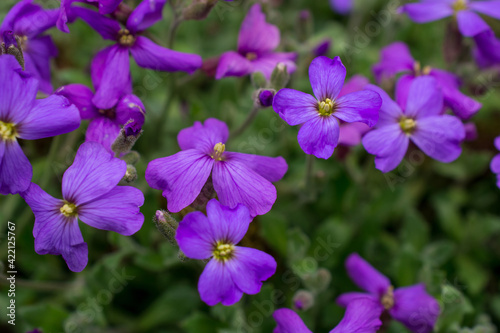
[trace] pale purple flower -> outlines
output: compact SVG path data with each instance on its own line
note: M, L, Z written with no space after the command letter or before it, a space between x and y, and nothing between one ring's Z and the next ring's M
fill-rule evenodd
M21 194L35 215L35 222L33 233L35 240L35 251L40 254L62 255L70 270L77 272L81 271L86 267L88 260L88 247L84 241L78 224L79 220L90 226L99 229L113 231L126 236L136 233L142 226L144 217L138 208L144 204L144 197L141 191L131 186L117 186L118 182L124 177L127 167L125 161L112 157L100 144L93 142L85 142L78 150L73 165L69 167L63 175L62 184L62 192L63 200L57 199L49 195L33 182L28 190Z
M281 89L276 95L273 102L273 108L290 126L304 124L300 129L298 135L298 142L305 153L327 160L332 154L339 141L339 119L348 123L361 122L371 127L377 123L380 106L382 102L380 97L376 92L369 90L364 90L347 94L339 98L346 76L346 70L339 57L332 59L325 57L319 57L313 60L309 68L309 76L314 96L291 89Z
M345 15L349 14L353 9L354 4L354 0L329 0L331 6L334 11L340 14Z
M145 120L145 108L141 100L136 96L129 93L120 97L117 104L108 109L99 109L93 102L94 92L84 85L78 84L71 84L57 89L56 94L64 96L71 102L79 108L81 119L89 119L90 121L86 134L86 141L90 141L97 142L104 146L108 152L112 153L111 146L120 133L121 128L127 125L127 135L136 135L140 131Z
M384 308L380 303L370 298L359 298L349 303L343 318L335 328L330 331L330 333L375 333L382 325L380 318ZM294 311L284 308L275 311L273 316L278 326L273 331L273 333L313 333L307 327L299 316Z
M493 31L489 29L474 36L474 40L476 44L476 46L473 51L474 57L477 63L480 68L486 68L500 65L500 41L495 35Z
M248 207L252 216L265 214L270 210L276 199L277 194L276 189L271 182L277 182L283 177L289 167L281 156L276 158L225 151L225 146L229 133L227 126L224 122L210 118L203 125L199 122L195 122L194 126L181 130L177 137L179 145L182 150L174 155L154 160L149 163L146 172L146 180L152 188L162 190L167 202L169 211L178 212L191 204L197 197L211 174L213 185L221 203L232 208L241 203Z
M0 35L6 43L5 37L13 34L19 36L21 41L21 45L16 45L23 50L25 66L25 70L39 81L39 90L47 94L51 93L53 89L51 83L50 60L58 54L57 49L53 42L51 37L42 33L55 26L58 15L58 10L46 10L37 4L33 4L33 0L21 0L9 11L4 19L0 28Z
M183 53L171 50L158 45L140 33L162 19L162 10L167 0L143 0L135 9L128 18L126 27L122 28L118 22L89 9L80 7L72 7L71 12L87 23L105 39L114 41L117 43L99 52L92 61L91 70L92 79L96 88L96 93L93 98L94 105L102 109L108 109L117 104L121 96L131 89L130 64L130 53L140 67L160 71L183 71L192 73L202 66L202 60L199 55Z
M497 154L493 159L491 162L490 169L491 167L492 172L496 174L497 176L497 185L500 189L500 154ZM500 137L497 137L494 142L494 144L497 150L500 150Z
M400 78L397 85L398 89L399 102L404 106L410 86L415 78L422 76L429 76L434 77L443 93L444 97L445 106L449 108L458 116L462 119L468 119L478 112L482 105L478 102L460 92L461 81L455 74L428 66L422 67L420 63L413 58L407 45L402 42L396 42L382 49L380 62L373 67L373 71L377 82L379 84L385 79L389 79L394 77L400 73L404 73Z
M486 30L490 29L487 23L483 20L479 14L483 14L495 18L500 19L500 0L494 0L479 1L471 0L421 0L419 2L408 4L401 7L400 11L407 14L412 20L418 23L425 23L438 20L452 16L457 19L459 31L466 37L472 37Z
M427 155L439 161L446 163L452 162L460 156L461 152L460 144L465 138L465 131L463 123L456 117L442 113L443 103L443 95L435 79L428 76L416 78L411 85L403 105L401 95L397 95L397 103L390 98L387 93L378 87L371 85L367 88L379 93L383 101L380 111L380 117L376 129L369 132L363 137L362 143L367 151L376 156L375 160L376 168L384 172L389 172L398 166L404 157L411 140ZM397 89L397 94L401 93L401 89Z
M274 69L278 63L283 63L287 68L288 73L294 72L296 68L295 61L297 54L293 53L274 52L280 43L280 30L275 26L266 22L265 14L262 12L260 4L255 4L251 8L241 26L239 34L237 51L231 51L223 53L220 58L216 73L216 79L219 79L230 76L244 76L256 72L262 72L265 77L269 79Z
M367 262L357 254L353 253L347 259L345 264L347 272L353 282L367 293L353 292L343 294L338 297L337 302L340 305L349 308L349 305L358 300L369 298L383 306L394 319L399 321L414 333L428 333L432 331L440 313L440 308L438 302L426 292L424 284L420 284L394 289L389 279L374 268Z
M269 278L275 273L277 265L273 257L261 251L251 248L237 246L248 230L252 217L247 207L241 204L231 208L221 205L217 200L213 199L207 203L207 216L198 211L187 214L179 224L176 234L176 239L181 250L187 257L201 260L210 259L200 277L198 284L198 289L202 300L211 306L221 303L226 306L231 305L239 301L244 293L249 294L259 294L263 282Z
M44 99L36 99L38 87L38 81L24 73L13 55L5 55L0 57L0 194L6 195L18 193L24 191L29 187L32 177L32 168L17 139L33 140L55 136L73 131L80 126L80 118L77 108L70 103L65 97L52 95Z

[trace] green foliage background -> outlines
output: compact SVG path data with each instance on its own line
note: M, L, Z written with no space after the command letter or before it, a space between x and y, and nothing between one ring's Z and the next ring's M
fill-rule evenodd
M500 97L498 90L499 79L489 72L480 72L470 60L468 51L464 52L459 63L446 63L442 54L447 21L418 25L403 16L391 15L386 25L366 41L362 35L377 14L398 1L358 0L355 13L347 18L332 13L327 0L270 1L264 6L270 21L282 30L282 50L300 52L299 66L288 87L310 92L307 68L313 57L311 49L326 37L334 42L329 57L341 55L349 75L361 74L372 78L371 66L378 61L380 48L398 40L408 43L415 58L425 64L454 71L465 79L467 90L485 105L474 119L480 133L477 140L465 143L462 157L449 165L426 158L414 160L409 155L398 169L386 175L375 169L373 159L362 147L339 148L330 160L315 160L313 182L305 186L306 157L297 144L297 129L286 126L270 108L260 112L252 126L241 136L228 142L227 150L285 157L290 168L283 180L277 183L278 199L270 213L255 219L242 244L270 252L278 261L278 271L264 286L260 295L248 296L232 307L216 306L211 308L202 303L197 292L197 281L204 265L198 261L179 261L177 249L164 239L151 222L155 211L167 205L160 192L149 188L143 177L148 161L178 152L176 137L179 130L211 117L226 121L233 130L241 124L251 110L253 88L249 78L230 78L216 81L199 72L192 76L149 71L132 64L135 91L147 108L145 131L135 148L141 155L137 185L144 193L147 200L141 210L146 219L143 228L131 238L80 225L89 249L89 264L82 273L71 273L61 257L35 254L32 233L34 218L29 208L19 196L0 197L0 257L4 265L7 258L6 221L16 222L17 319L15 328L6 324L7 288L2 277L0 289L0 332L25 332L38 327L45 333L74 332L185 332L190 333L271 332L275 325L271 315L274 308L291 307L293 295L302 288L316 294L314 307L300 314L313 332L328 332L338 323L345 311L333 302L340 293L357 290L346 274L343 263L348 253L357 252L390 278L396 287L422 282L439 301L443 310L435 332L496 332L495 323L500 323L500 191L488 165L495 152L492 141L499 133ZM176 50L201 54L206 59L235 48L240 24L252 2L239 0L232 3L220 1L205 21L183 21L173 45ZM81 21L76 21L68 36L54 29L50 31L61 53L53 64L54 87L76 82L90 85L89 60L108 43ZM34 169L34 180L53 196L59 196L62 172L71 164L78 145L83 143L86 123L78 131L57 138L22 143ZM150 33L163 46L173 15L170 6L166 6L163 20L150 29ZM313 18L309 32L298 20L299 12L308 8ZM331 272L331 281L326 287L317 281L318 268ZM4 16L16 1L11 0L0 3L0 17ZM407 332L403 325L392 322L385 332ZM500 23L489 20L492 25L500 36ZM471 45L472 40L465 40L466 51Z

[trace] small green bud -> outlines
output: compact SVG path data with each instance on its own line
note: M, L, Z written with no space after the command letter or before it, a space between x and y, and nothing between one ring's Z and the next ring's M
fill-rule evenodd
M177 228L179 224L175 218L170 215L167 211L161 210L157 210L153 220L157 228L164 237L173 245L177 245L175 238Z
M194 0L192 4L185 8L182 13L182 18L185 20L202 20L206 18L216 4L218 0Z
M279 90L285 87L288 83L290 79L290 76L284 63L278 63L274 70L273 71L271 77L271 85L275 90Z
M122 181L128 184L129 184L133 182L137 179L137 172L136 168L132 165L129 164L128 163L126 172L123 178L122 177Z
M267 80L262 72L254 72L251 76L251 81L254 87L257 89L265 88L266 87L268 83Z
M127 122L121 130L118 136L112 144L111 147L112 151L118 156L123 153L130 152L135 143L142 134L144 132L141 130L135 131L130 131L130 127L129 125L134 123L134 120L129 120L131 121Z
M128 164L135 165L140 159L140 154L136 151L130 151L130 152L121 158Z

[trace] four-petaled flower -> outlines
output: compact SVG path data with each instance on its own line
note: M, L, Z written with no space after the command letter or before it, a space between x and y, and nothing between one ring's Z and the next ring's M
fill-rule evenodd
M220 302L224 305L231 305L239 301L244 293L249 294L255 294L259 293L263 282L269 278L275 273L277 264L272 256L256 249L237 246L246 233L252 219L250 212L245 206L240 204L232 209L222 205L217 200L213 199L207 203L207 216L198 211L187 214L179 224L176 234L176 239L181 250L189 258L202 260L211 258L199 279L198 288L202 301L212 306Z

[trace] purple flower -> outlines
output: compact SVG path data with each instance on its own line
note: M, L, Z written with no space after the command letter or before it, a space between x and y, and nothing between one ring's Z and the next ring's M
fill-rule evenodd
M93 99L94 104L101 109L108 109L117 104L121 96L131 89L130 64L130 53L140 67L161 71L183 71L192 73L202 66L202 60L199 55L182 53L159 46L146 37L140 35L140 32L148 28L158 21L162 19L162 10L167 0L143 0L130 15L125 28L121 28L119 23L94 11L80 7L73 7L72 12L87 23L105 39L115 41L115 45L110 46L99 52L92 61L91 70L92 78L97 91Z
M273 90L264 89L260 91L258 97L260 106L261 106L265 108L272 106L273 98L274 100L275 91Z
M352 11L354 3L354 0L329 0L331 6L334 11L339 13L340 14L344 15L348 14Z
M141 191L131 186L116 186L125 174L127 167L125 161L112 157L100 144L93 142L85 142L78 150L73 165L69 167L63 175L62 184L63 200L57 199L44 192L39 186L33 183L22 196L31 208L35 216L35 222L33 233L35 240L35 251L41 255L45 254L62 255L70 270L77 272L81 271L86 267L88 260L88 250L87 245L84 241L78 224L79 220L94 228L113 231L128 236L133 234L141 228L144 218L139 209L144 202L144 197Z
M58 54L57 49L50 36L42 35L45 31L55 26L58 15L58 10L44 10L41 6L32 3L34 0L22 0L15 5L9 12L3 21L0 30L0 35L4 38L4 42L9 43L4 37L8 36L16 35L20 37L21 45L17 45L23 50L25 65L25 70L36 78L39 82L39 90L50 95L53 89L51 83L50 60Z
M252 216L265 214L270 210L276 199L276 189L271 182L279 181L287 171L288 167L285 161L281 156L276 158L225 151L225 143L229 135L226 123L210 117L203 125L199 122L195 122L194 126L181 130L177 138L181 151L174 155L154 160L149 163L146 172L146 180L152 188L162 190L168 204L168 211L178 212L191 204L197 197L211 174L214 188L218 195L219 202L234 209L240 202L248 207Z
M187 214L179 224L176 234L176 239L182 252L188 257L194 259L210 259L200 277L198 284L198 289L202 300L211 306L221 303L226 306L231 305L239 301L244 293L249 294L259 294L263 282L269 278L275 273L277 265L273 257L261 251L251 248L237 246L246 233L252 218L248 208L240 204L232 208L221 205L217 200L213 199L207 203L207 216L198 211Z
M14 56L5 55L0 57L0 194L6 195L18 193L24 191L29 187L32 176L32 168L30 163L18 143L18 139L33 140L55 136L73 131L80 126L80 118L77 108L69 103L67 99L61 96L53 95L43 99L36 100L38 81L24 73L21 69Z
M499 154L495 156L491 162L491 163L490 167L493 173L497 174L497 185L500 189L500 154ZM500 137L497 137L494 142L495 146L499 151L500 149Z
M216 71L216 79L219 79L230 76L244 76L254 72L261 72L269 79L274 69L278 63L282 63L286 65L288 73L294 72L296 68L295 61L296 57L296 53L292 53L272 52L280 44L280 30L275 26L267 23L265 15L262 13L260 4L255 4L251 8L243 22L239 34L237 52L231 51L222 54Z
M368 90L359 91L339 97L346 75L346 69L338 56L332 60L326 57L319 57L313 60L309 68L309 76L314 96L291 89L281 89L276 95L273 102L273 109L291 126L305 124L299 129L298 140L300 145L304 152L315 156L319 158L328 159L332 154L339 141L339 119L348 123L357 122L362 122L371 127L377 123L380 106L382 101L376 92Z
M359 298L352 301L347 307L343 318L335 328L330 331L330 333L376 333L382 324L380 317L383 311L383 307L380 303L369 298ZM298 315L294 311L284 308L275 311L273 316L278 325L273 331L273 333L313 333L306 326Z
M422 68L420 62L414 60L410 53L408 46L402 42L396 42L384 48L381 52L381 61L373 67L373 70L377 83L381 83L384 79L388 79L393 77L400 73L404 73L398 81L398 93L402 100L401 102L404 106L406 100L410 85L415 78L421 76L430 76L435 78L444 95L445 106L453 110L456 115L463 119L468 119L473 115L478 112L482 105L478 102L460 92L461 80L452 73L426 66Z
M324 56L326 56L328 53L330 49L331 45L331 40L329 39L325 39L320 43L313 49L313 53L315 57Z
M495 18L500 19L500 1L496 0L485 1L463 0L420 0L420 2L405 5L400 8L400 11L407 13L412 20L418 23L425 23L452 16L456 17L461 34L467 37L472 37L490 28L478 13L490 16Z
M141 100L136 96L129 93L120 97L117 103L108 109L102 109L97 107L93 102L94 93L86 86L79 84L71 84L57 89L56 94L64 96L71 102L77 106L80 112L81 119L89 119L91 120L87 129L86 136L86 141L98 142L112 154L111 145L119 135L121 127L127 125L127 133L139 133L145 120L145 108ZM129 123L130 119L133 122Z
M394 289L388 278L383 275L357 254L355 253L349 256L345 263L348 274L355 284L369 293L352 292L340 295L336 302L340 305L346 307L359 299L368 297L382 305L389 314L395 319L404 324L407 328L416 333L427 333L432 331L440 312L440 308L438 302L431 296L427 293L423 284L418 284L411 286Z
M441 114L443 102L443 96L435 79L430 76L415 78L403 103L401 96L401 89L397 89L397 104L383 90L370 84L369 89L378 92L383 101L377 128L369 132L364 136L362 141L365 148L370 154L376 155L375 162L376 168L384 172L389 172L398 166L407 151L410 140L414 143L427 155L439 161L447 163L453 161L459 157L461 153L460 143L465 139L465 127L459 119L451 115Z
M57 24L58 29L65 33L69 33L69 28L67 27L67 23L72 21L76 18L73 14L71 10L71 4L75 2L79 2L97 5L99 9L99 14L105 15L113 13L117 8L122 1L123 0L61 0L61 4Z
M487 30L474 36L474 40L476 44L476 46L473 52L474 57L479 67L484 68L492 67L500 64L500 40L496 38L494 32L491 30Z

